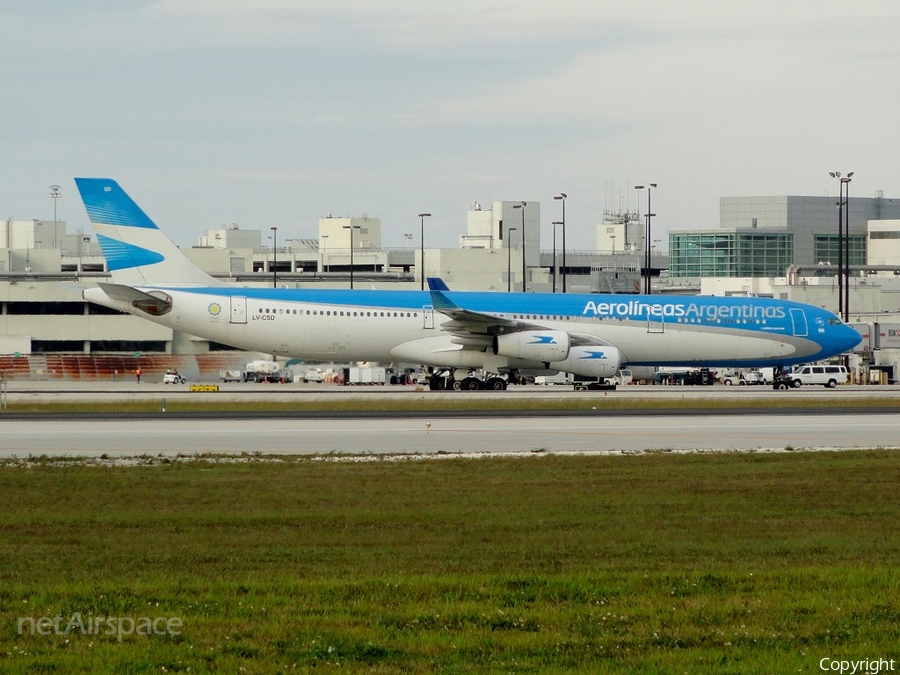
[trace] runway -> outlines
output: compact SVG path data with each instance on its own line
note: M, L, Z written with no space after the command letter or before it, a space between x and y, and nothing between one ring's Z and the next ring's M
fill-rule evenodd
M0 457L55 456L121 456L220 453L387 455L391 454L576 452L587 453L631 453L645 451L692 451L875 448L900 447L900 419L897 415L857 413L850 414L722 415L666 415L514 417L408 417L340 419L139 419L4 421L0 438Z
M338 387L331 385L258 385L241 383L222 385L216 393L191 393L189 387L127 381L109 382L14 382L9 382L7 399L12 403L102 401L149 399L162 407L165 401L195 399L234 403L231 413L201 415L146 415L121 418L102 416L64 418L0 416L0 457L48 455L63 456L118 456L226 453L379 455L394 454L571 452L606 453L653 451L782 450L786 449L900 447L900 414L843 408L837 403L875 397L900 402L900 387L843 386L830 390L818 386L779 392L767 387L736 387L630 386L611 392L573 392L570 387L516 387L504 392L432 392L410 387ZM512 413L506 412L410 414L294 414L240 413L242 402L337 401L380 399L437 401L500 398L546 400L549 404L563 400L597 400L598 410L570 414ZM734 401L736 408L749 399L764 400L770 410L734 410L716 414L691 411L690 401L713 398L720 404ZM635 401L637 410L614 412L602 409L610 397ZM828 402L828 410L791 409L790 401L800 399ZM686 402L686 410L666 411L658 402L675 399ZM646 414L640 410L642 401L647 403Z

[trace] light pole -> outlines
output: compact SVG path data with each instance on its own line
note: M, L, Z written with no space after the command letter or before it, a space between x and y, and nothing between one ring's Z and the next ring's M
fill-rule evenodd
M420 272L421 282L420 290L424 290L425 279L424 250L424 217L431 217L431 213L421 213L417 215L420 217L420 264L421 268Z
M849 319L849 229L849 184L855 172L849 172L846 176L842 176L841 172L829 172L830 176L839 180L838 225L838 288L839 292L838 313L846 323ZM846 220L844 216L844 208L846 208Z
M525 208L528 204L524 201L519 204L512 207L515 209L521 209L522 217L522 224L521 228L522 232L522 272L523 276L522 281L523 286L522 291L523 293L527 291L527 279L526 256L526 240L525 217Z
M658 183L649 183L647 186L641 185L634 186L636 190L640 190L647 189L648 197L648 208L646 216L646 223L644 243L645 251L645 261L644 265L646 273L645 288L645 293L649 295L651 291L651 218L657 214L652 213L651 200L651 188L656 188Z
M53 200L54 214L54 232L53 236L55 242L57 239L57 235L56 231L57 227L57 203L58 199L62 196L60 190L62 186L54 184L50 186L49 185L50 193L49 197Z
M562 203L562 220L560 221L562 226L562 292L566 293L567 290L566 281L566 207L565 209L567 194L565 193L560 193L560 195L554 197L554 200L560 200Z
M507 229L507 238L508 260L508 286L507 291L511 293L512 287L511 278L511 258L512 242L512 238L510 233L519 229L515 227L511 227Z
M845 284L844 299L844 322L848 324L849 320L850 304L849 300L850 294L850 285L849 281L850 273L850 226L849 203L849 186L851 179L855 172L850 172L840 181L844 185L845 205L844 229L845 231L845 249L844 262L845 266L844 279Z
M349 229L350 233L350 289L352 290L354 287L354 250L353 229L360 229L360 226L348 225L343 227L343 229Z
M277 227L274 226L269 228L274 232L272 236L273 240L273 288L277 288Z
M838 299L838 315L843 317L843 293L844 289L843 278L843 253L844 249L843 242L843 183L840 172L829 172L830 177L839 179L839 200L836 205L838 209L838 273L837 282L839 294Z
M87 250L87 254L89 254L90 250L89 244L91 240L91 235L82 235L81 240L84 244ZM79 243L79 258L80 256L79 265L79 272L83 274L83 266L82 247Z
M563 225L563 221L555 221L551 224L553 225L553 293L556 293L556 282L558 269L557 264L556 241L556 225Z

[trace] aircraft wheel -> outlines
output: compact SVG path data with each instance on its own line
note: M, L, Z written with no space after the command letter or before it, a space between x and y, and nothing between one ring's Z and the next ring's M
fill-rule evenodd
M445 389L444 379L441 375L435 374L430 378L429 382L429 386L430 390L435 391L440 391Z
M507 389L507 384L502 378L496 377L488 379L485 384L485 388L489 390L496 391L502 391Z
M461 383L461 389L467 391L475 391L479 390L483 388L483 384L481 380L477 378L473 377L466 377Z
M462 389L462 381L458 380L453 380L452 385L452 389L455 391L461 391Z

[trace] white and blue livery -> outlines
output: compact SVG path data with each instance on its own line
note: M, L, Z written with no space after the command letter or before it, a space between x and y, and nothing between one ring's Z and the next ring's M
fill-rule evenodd
M820 360L848 351L861 341L861 335L829 311L800 303L764 298L738 297L452 292L439 280L429 280L430 291L313 290L280 288L240 288L214 279L192 264L113 180L105 178L76 178L76 183L107 260L113 283L103 283L83 293L86 300L127 312L179 331L248 350L310 360L404 362L451 370L471 388L505 389L505 374L563 372L589 377L610 378L623 366L687 366L780 367ZM484 377L469 377L471 370L483 371Z

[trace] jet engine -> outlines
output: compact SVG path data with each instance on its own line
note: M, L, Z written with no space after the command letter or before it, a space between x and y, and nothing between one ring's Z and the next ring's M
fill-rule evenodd
M588 377L605 378L610 378L615 376L620 367L621 355L617 348L608 346L576 346L569 349L568 357L564 360L549 363L551 369Z
M568 333L561 331L549 330L545 331L525 331L496 336L493 342L493 351L495 355L545 363L565 359L569 353L570 342Z

